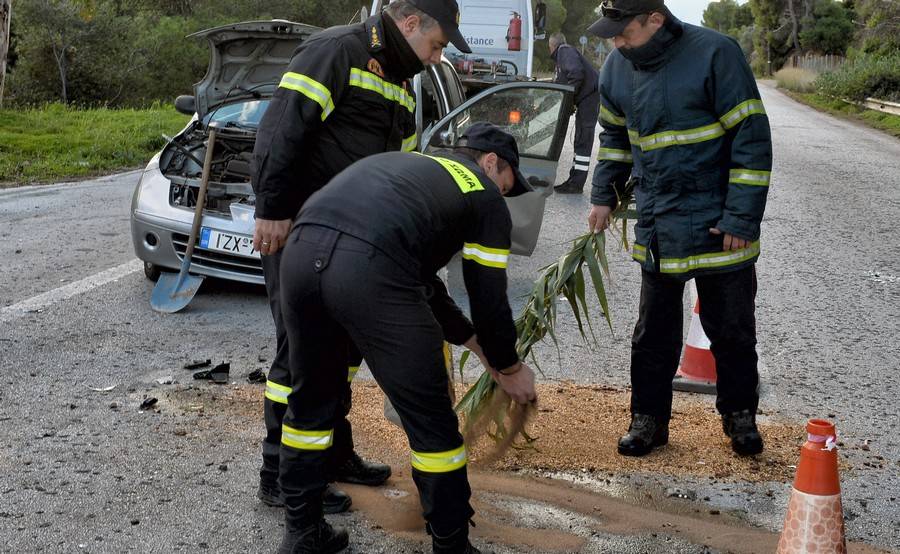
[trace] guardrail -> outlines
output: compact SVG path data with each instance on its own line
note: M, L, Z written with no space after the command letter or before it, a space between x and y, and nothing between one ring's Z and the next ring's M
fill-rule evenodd
M871 97L860 103L853 102L856 104L866 108L894 115L900 116L900 103L876 99Z

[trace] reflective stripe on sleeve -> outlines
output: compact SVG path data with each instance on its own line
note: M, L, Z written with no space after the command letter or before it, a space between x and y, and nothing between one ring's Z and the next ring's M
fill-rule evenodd
M396 102L412 113L415 109L415 100L403 88L387 81L378 76L373 73L356 68L351 67L349 85L361 88L375 92L379 94L390 101Z
M270 380L267 380L266 384L265 397L271 401L284 404L288 404L288 397L291 392L291 388L277 383Z
M301 450L324 450L330 447L333 441L333 429L329 430L300 430L282 424L282 445Z
M640 262L644 262L646 259L646 247L635 243L632 248L632 252L631 254L633 259Z
M320 105L322 111L321 120L323 121L328 117L335 107L332 100L332 95L328 88L311 78L302 74L291 72L285 72L278 87L295 91L302 94Z
M360 368L359 366L349 366L348 369L348 383L352 382L354 379Z
M626 163L633 163L633 156L630 150L625 150L609 148L600 148L598 154L598 161L605 160Z
M762 101L758 99L750 99L739 104L720 118L720 120L725 129L731 129L750 116L756 114L767 115Z
M481 265L488 267L504 269L507 267L510 250L506 249L489 248L475 243L464 243L463 252L463 259L473 261Z
M456 449L443 452L429 453L411 451L411 465L417 470L428 473L447 473L464 467L467 463L467 453L464 445Z
M739 250L696 255L678 259L662 258L660 262L660 271L664 273L673 274L686 273L693 270L725 267L740 264L750 260L759 255L760 251L760 241L754 241L749 247Z
M771 171L740 169L732 169L730 171L729 182L758 186L769 186L770 183Z
M638 142L642 152L650 151L671 146L692 144L716 139L725 135L725 130L722 125L718 121L702 127L673 131L666 131L647 136L643 136L639 137Z
M404 139L401 146L401 151L406 152L411 152L417 149L418 143L418 136L415 132L413 135Z
M601 122L604 121L613 125L623 127L626 125L626 121L624 117L617 115L607 108L601 104L600 109L600 116Z

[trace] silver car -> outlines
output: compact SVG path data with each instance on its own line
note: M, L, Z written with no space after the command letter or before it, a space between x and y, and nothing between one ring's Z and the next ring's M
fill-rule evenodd
M194 86L194 96L181 96L175 101L178 110L194 117L145 167L133 195L131 214L132 240L137 257L143 261L146 276L156 281L163 270L179 271L187 245L200 184L209 123L216 122L217 137L199 237L191 261L191 272L217 278L263 284L261 261L252 244L255 199L250 183L250 161L258 125L295 49L319 28L281 20L234 23L196 33L190 37L207 38L211 48L210 62L205 78ZM514 224L512 253L531 256L540 231L546 196L551 193L572 107L572 88L560 85L534 82L501 84L466 100L458 75L450 63L444 61L416 75L412 85L418 99L416 113L420 151L453 146L467 126L479 120L497 124L517 138L521 156L521 168L536 190L508 201Z

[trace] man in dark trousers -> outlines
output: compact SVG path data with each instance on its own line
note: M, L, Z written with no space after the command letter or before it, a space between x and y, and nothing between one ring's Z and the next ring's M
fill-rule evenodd
M264 408L266 430L258 496L266 505L282 505L277 481L283 419L291 386L288 364L290 347L282 320L279 275L281 251L292 221L307 198L347 166L366 156L392 150L415 150L417 143L414 100L405 82L423 69L423 64L437 64L449 39L462 51L469 50L458 29L458 6L454 0L399 0L361 24L331 28L311 37L297 49L274 95L259 128L254 154L253 188L256 195L256 228L253 245L260 251L270 304L276 328L277 350L268 376ZM345 416L337 423L332 453L330 479L368 485L380 485L390 476L390 466L364 461L354 452L351 427ZM362 360L356 352L346 352L350 373L341 393L343 417L350 411L350 381ZM349 496L329 486L324 498L327 512L345 511L350 505Z
M524 404L535 400L533 371L516 355L517 336L506 292L511 220L503 195L517 195L527 191L514 138L488 123L475 123L465 131L456 150L428 156L412 153L387 153L369 157L348 168L305 204L289 237L282 264L282 301L284 321L291 341L292 386L283 428L280 482L286 505L286 529L280 552L338 552L348 544L348 532L331 527L322 517L321 495L327 481L327 464L337 421L342 417L341 398L348 371L342 353L355 344L362 352L376 380L397 411L410 444L412 470L435 554L478 554L468 539L471 494L466 471L467 455L449 393L442 341L469 347L488 367L496 381L515 401ZM461 250L463 278L470 299L471 323L456 306L436 272Z
M635 180L634 195L638 213L632 257L642 266L642 281L639 314L632 341L631 372L631 425L618 444L619 453L638 457L667 442L672 400L672 384L682 347L683 291L686 280L695 279L701 305L700 319L711 344L718 374L716 406L733 450L741 456L761 453L764 444L754 420L759 402L754 297L754 265L760 253L760 227L767 199L772 163L772 146L768 119L753 75L737 42L715 31L683 23L674 17L660 0L611 0L601 5L602 18L589 29L602 38L612 38L616 47L603 66L600 81L602 134L599 158L593 179L589 228L597 233L605 228L629 177Z
M548 40L551 56L556 63L556 82L573 86L575 90L574 96L576 109L575 118L574 154L573 164L568 179L554 188L555 192L578 194L582 192L587 179L599 110L598 73L586 58L574 48L566 43L566 37L561 33L554 33Z

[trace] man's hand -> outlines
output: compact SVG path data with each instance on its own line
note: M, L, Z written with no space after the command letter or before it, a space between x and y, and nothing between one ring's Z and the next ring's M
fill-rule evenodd
M505 375L491 368L492 377L511 398L519 404L527 404L536 401L535 382L534 374L531 368L526 364L522 362L517 362L516 366L504 369L504 371L511 374ZM520 366L519 370L514 368Z
M608 206L604 206L592 205L588 218L589 230L596 234L602 232L608 227L612 208Z
M286 239L291 227L292 220L288 219L282 220L269 220L257 218L255 221L255 230L253 238L254 249L258 251L263 255L271 255L276 253L284 246Z
M737 237L728 233L724 233L720 230L716 228L710 228L709 232L714 235L724 235L723 244L723 251L727 251L743 249L749 247L751 241Z

